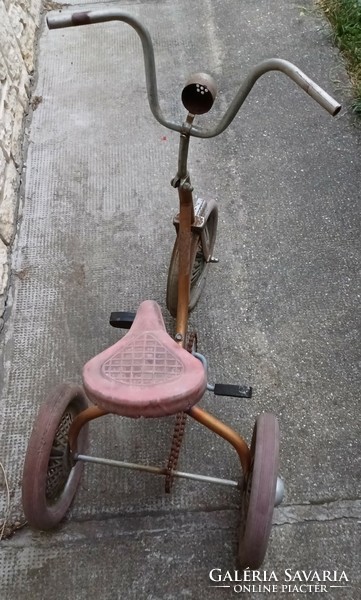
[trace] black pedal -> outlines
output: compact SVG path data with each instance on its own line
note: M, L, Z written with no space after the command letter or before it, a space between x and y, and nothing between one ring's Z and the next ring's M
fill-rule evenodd
M126 329L130 329L132 325L136 315L136 313L130 312L112 312L110 316L109 322L112 327Z
M217 384L217 382L214 386L214 394L218 396L225 396L241 398L252 398L252 387L244 385L240 386L241 385Z

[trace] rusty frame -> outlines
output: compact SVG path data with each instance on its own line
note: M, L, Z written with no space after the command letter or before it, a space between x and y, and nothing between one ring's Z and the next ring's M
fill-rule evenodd
M194 406L187 411L192 418L212 431L230 443L235 449L240 460L244 476L246 477L249 472L251 464L251 456L249 447L243 437L242 437L231 428L211 414L197 406Z
M188 325L188 309L190 297L191 271L192 266L191 264L192 234L192 224L194 221L194 210L192 190L183 186L178 189L180 206L178 235L179 249L178 291L177 317L176 320L176 341L185 348ZM187 183L183 185L191 185Z
M187 164L190 136L201 137L211 137L220 133L229 125L255 81L264 72L273 69L284 67L286 61L276 61L278 65L270 62L254 75L254 79L241 90L219 125L214 131L201 131L193 127L194 114L189 113L182 126L172 123L164 118L159 105L153 46L149 33L137 19L118 10L105 10L77 13L67 13L54 16L50 14L47 18L49 29L83 25L113 20L123 21L135 29L141 39L144 57L148 98L152 113L161 124L180 133L180 137L177 174L172 181L172 186L178 188L179 204L179 215L177 219L177 232L179 247L178 291L176 327L176 342L185 348L188 325L188 308L190 299L192 244L195 228L199 226L196 220L191 184ZM244 474L247 474L250 466L250 451L244 439L220 420L195 405L187 412L197 421L230 443L236 450L240 460ZM70 427L68 440L72 456L76 455L78 435L85 424L109 413L95 406L91 406L75 417ZM206 242L202 226L200 232L203 247ZM293 65L286 74L293 76L295 71ZM208 255L210 250L206 247L203 251ZM212 257L207 256L207 261Z
M231 428L215 417L211 414L197 406L194 406L187 411L193 419L224 439L230 443L235 449L240 460L244 477L246 477L250 469L251 461L250 450L245 440ZM83 426L93 420L111 413L96 406L90 406L76 416L70 427L68 437L70 451L73 458L77 453L77 440L80 432ZM166 474L166 468L163 473Z
M77 450L77 442L79 434L83 426L90 421L110 413L98 407L93 405L94 406L90 406L76 416L71 424L69 429L68 440L70 451L72 455L76 454Z
M192 242L192 238L194 234L194 229L197 225L195 215L193 196L193 192L187 167L187 161L191 127L194 119L194 115L188 114L187 118L182 127L180 138L177 174L172 181L172 186L178 188L179 204L179 214L177 218L177 232L179 247L178 292L178 299L176 325L176 334L175 338L178 344L185 348L188 325L188 308L190 299ZM209 413L197 406L193 406L188 412L192 418L230 443L235 449L239 457L244 475L246 476L250 467L250 451L244 439L230 427ZM83 426L90 421L110 413L96 406L91 406L76 416L70 427L68 439L72 456L76 456L78 436Z
M178 290L178 296L176 326L176 340L178 344L185 347L188 324L188 309L190 297L191 272L192 228L195 222L195 217L193 197L191 184L187 166L188 153L190 137L190 130L195 116L188 112L187 118L182 126L182 130L180 136L178 158L178 168L176 176L172 180L171 185L178 189L179 205L179 209L177 233L179 249Z
M179 201L179 214L177 218L177 230L179 249L178 292L178 299L176 325L176 341L185 348L188 325L188 308L190 297L191 271L192 266L191 261L192 236L195 223L195 217L192 190L187 165L190 133L195 115L188 114L186 121L183 125L183 130L180 137L178 164L178 173L172 181L173 187L178 187ZM250 450L245 440L230 427L206 411L194 405L188 412L192 418L230 443L235 449L240 460L244 476L248 474L250 468L251 458Z

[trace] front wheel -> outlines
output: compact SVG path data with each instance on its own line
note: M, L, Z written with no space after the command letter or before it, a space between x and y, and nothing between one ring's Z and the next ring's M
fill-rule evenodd
M272 519L276 498L276 491L279 463L279 428L277 419L273 414L263 413L256 418L251 445L251 468L245 479L242 498L242 513L243 521L241 525L241 533L239 547L239 557L241 568L258 569L263 562L266 552L272 523Z
M80 481L84 464L80 462L71 465L69 454L68 436L71 423L77 415L88 407L88 401L82 388L74 385L62 384L55 388L41 407L33 428L25 459L23 475L22 491L23 509L28 523L35 528L45 530L55 527L65 515L71 504ZM88 443L88 428L87 424L81 429L78 439L77 445L79 453L85 453Z
M212 254L214 247L216 237L218 214L216 206L210 213L206 223L201 233L197 232L192 232L191 248L190 255L191 276L190 289L190 296L188 308L189 312L193 310L199 299L204 287L209 266L209 260ZM168 309L172 316L176 318L177 313L178 295L179 254L179 242L177 236L173 249L168 273L166 303Z

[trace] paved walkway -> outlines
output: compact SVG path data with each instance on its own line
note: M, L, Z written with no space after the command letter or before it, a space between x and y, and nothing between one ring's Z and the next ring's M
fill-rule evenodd
M327 600L358 600L360 589L360 519L359 320L360 212L360 133L344 111L334 120L280 73L263 77L228 132L213 141L191 141L190 168L197 195L218 198L221 213L216 252L221 262L212 269L205 293L191 320L199 333L200 349L209 359L211 380L254 385L254 397L250 402L206 397L202 404L250 439L255 417L265 409L278 415L282 434L281 473L288 487L284 504L277 510L264 569L277 573L279 590L267 597L308 597L280 587L287 584L286 570L346 571L348 588L327 587ZM2 343L1 457L11 490L11 521L22 520L20 489L23 459L34 418L48 388L64 380L80 382L82 364L119 337L107 324L111 310L134 310L146 297L159 301L165 315L165 283L174 234L171 223L176 207L176 194L168 184L176 169L177 136L159 126L150 115L145 93L142 59L138 37L123 24L110 24L41 33L35 94L40 99L31 124L23 207L13 264L14 275ZM171 497L164 495L161 479L89 465L67 522L47 535L24 527L0 545L0 599L133 600L207 599L232 597L232 589L211 588L210 569L233 570L236 566L239 499L237 492L195 483L177 482ZM168 0L116 3L143 21L154 39L161 101L166 115L181 120L180 91L188 73L198 69L212 72L221 90L209 119L217 120L251 66L271 55L289 59L341 100L342 96L335 82L346 77L327 37L327 27L313 12L283 0L254 2ZM169 445L173 421L132 421L106 417L90 427L93 454L163 465ZM182 470L239 478L239 464L231 448L192 422L188 428L180 463ZM6 512L6 491L0 475L1 515ZM261 598L266 592L253 591L246 597Z

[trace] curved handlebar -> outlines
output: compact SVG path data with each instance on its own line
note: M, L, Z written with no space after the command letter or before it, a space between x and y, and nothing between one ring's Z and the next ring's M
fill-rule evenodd
M103 9L86 12L67 13L58 15L48 15L46 19L49 29L53 29L98 23L116 20L125 22L131 26L137 33L141 39L143 50L146 80L147 96L152 113L158 122L170 129L180 132L183 126L167 121L164 117L159 105L157 84L154 51L151 37L148 30L134 17L118 9Z
M53 29L98 23L116 20L129 24L138 34L142 42L145 70L147 94L151 111L158 122L169 129L179 132L183 132L183 125L174 123L165 119L159 105L153 44L148 30L134 17L118 9L103 9L91 11L60 14L47 16L47 22L49 29ZM234 99L216 126L210 129L204 129L193 126L188 129L189 135L201 138L208 138L217 136L225 130L235 117L259 77L265 73L274 70L280 71L288 76L326 110L334 117L340 110L342 106L336 101L297 67L290 62L282 59L274 58L259 63L250 73L240 87Z
M193 126L191 130L191 135L198 137L207 138L217 136L225 130L233 120L256 82L262 75L270 71L281 71L289 77L332 116L335 116L341 110L341 105L324 90L297 67L290 62L282 59L274 58L263 61L254 67L241 85L234 99L215 128L207 130L202 130Z

